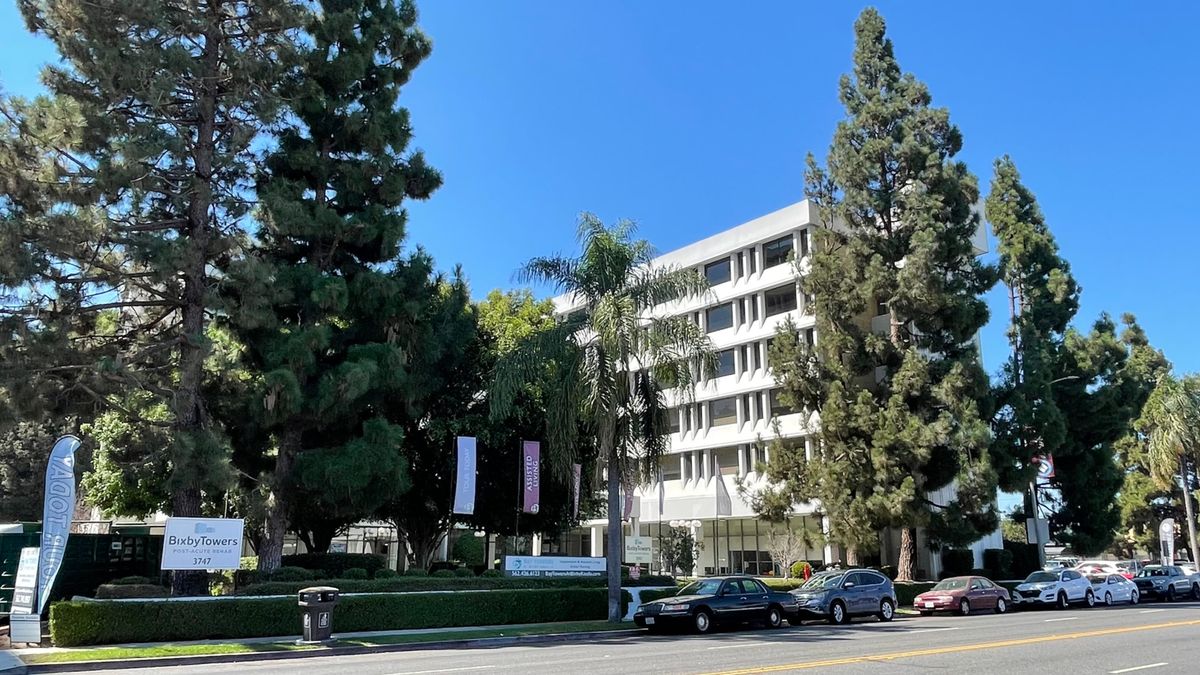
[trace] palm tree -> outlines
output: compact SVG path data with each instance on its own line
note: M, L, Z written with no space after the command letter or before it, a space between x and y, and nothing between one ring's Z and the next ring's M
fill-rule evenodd
M578 223L579 258L541 257L530 260L517 275L522 283L546 283L570 297L575 308L553 329L531 337L497 365L491 398L493 415L504 416L521 387L537 380L547 394L547 438L554 454L549 458L550 470L563 474L570 469L570 448L581 427L594 436L607 470L607 560L609 621L619 621L622 538L619 492L623 484L628 490L654 476L660 456L667 450L667 388L676 388L679 396L691 398L697 376L709 377L715 370L715 360L708 337L685 316L658 316L653 310L663 304L709 292L707 280L695 270L651 265L655 250L644 240L633 240L634 224L624 220L609 228L592 214L582 214Z
M1183 492L1192 562L1200 561L1200 551L1197 546L1196 522L1191 493L1191 477L1194 464L1200 451L1200 375L1192 375L1179 379L1166 375L1160 379L1143 408L1137 427L1147 436L1149 467L1153 477L1164 486L1173 485L1178 475Z

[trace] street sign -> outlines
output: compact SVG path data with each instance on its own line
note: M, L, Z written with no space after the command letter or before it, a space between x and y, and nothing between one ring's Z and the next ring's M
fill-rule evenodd
M1038 472L1037 476L1039 479L1048 480L1055 477L1055 471L1053 455L1048 453L1043 455L1038 455L1033 458L1038 467Z
M653 545L651 537L637 536L625 536L625 549L624 562L635 564L650 564L652 561L652 549Z
M171 517L166 521L163 545L161 570L239 570L243 541L244 521L240 519L194 518Z
M606 573L606 559L602 557L527 556L505 555L504 572L506 576L521 577L559 577L602 576Z

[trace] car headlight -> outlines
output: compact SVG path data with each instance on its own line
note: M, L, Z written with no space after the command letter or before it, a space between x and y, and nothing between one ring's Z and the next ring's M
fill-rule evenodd
M661 613L665 614L678 613L686 613L690 608L689 604L676 604L664 605Z

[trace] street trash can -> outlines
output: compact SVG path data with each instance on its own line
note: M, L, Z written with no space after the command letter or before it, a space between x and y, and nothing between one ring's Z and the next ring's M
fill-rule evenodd
M296 643L303 645L323 644L331 641L333 608L338 603L340 592L338 588L322 586L305 588L299 591L298 602L303 614L303 637Z

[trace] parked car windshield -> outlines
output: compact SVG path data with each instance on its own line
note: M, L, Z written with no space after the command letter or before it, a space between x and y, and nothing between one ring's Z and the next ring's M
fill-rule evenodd
M965 588L967 583L967 579L955 578L943 580L936 584L931 590L936 591L944 591L957 590Z
M1160 567L1146 567L1137 574L1137 577L1142 578L1168 576L1170 576L1169 572L1166 568Z
M834 588L839 586L843 577L843 573L831 573L833 574L820 575L814 576L802 586L802 589L813 590Z
M1038 571L1030 574L1025 580L1025 582L1035 583L1046 582L1053 582L1058 581L1058 574L1042 571Z
M722 579L702 579L689 584L680 590L677 595L681 596L688 595L716 595L721 587Z

